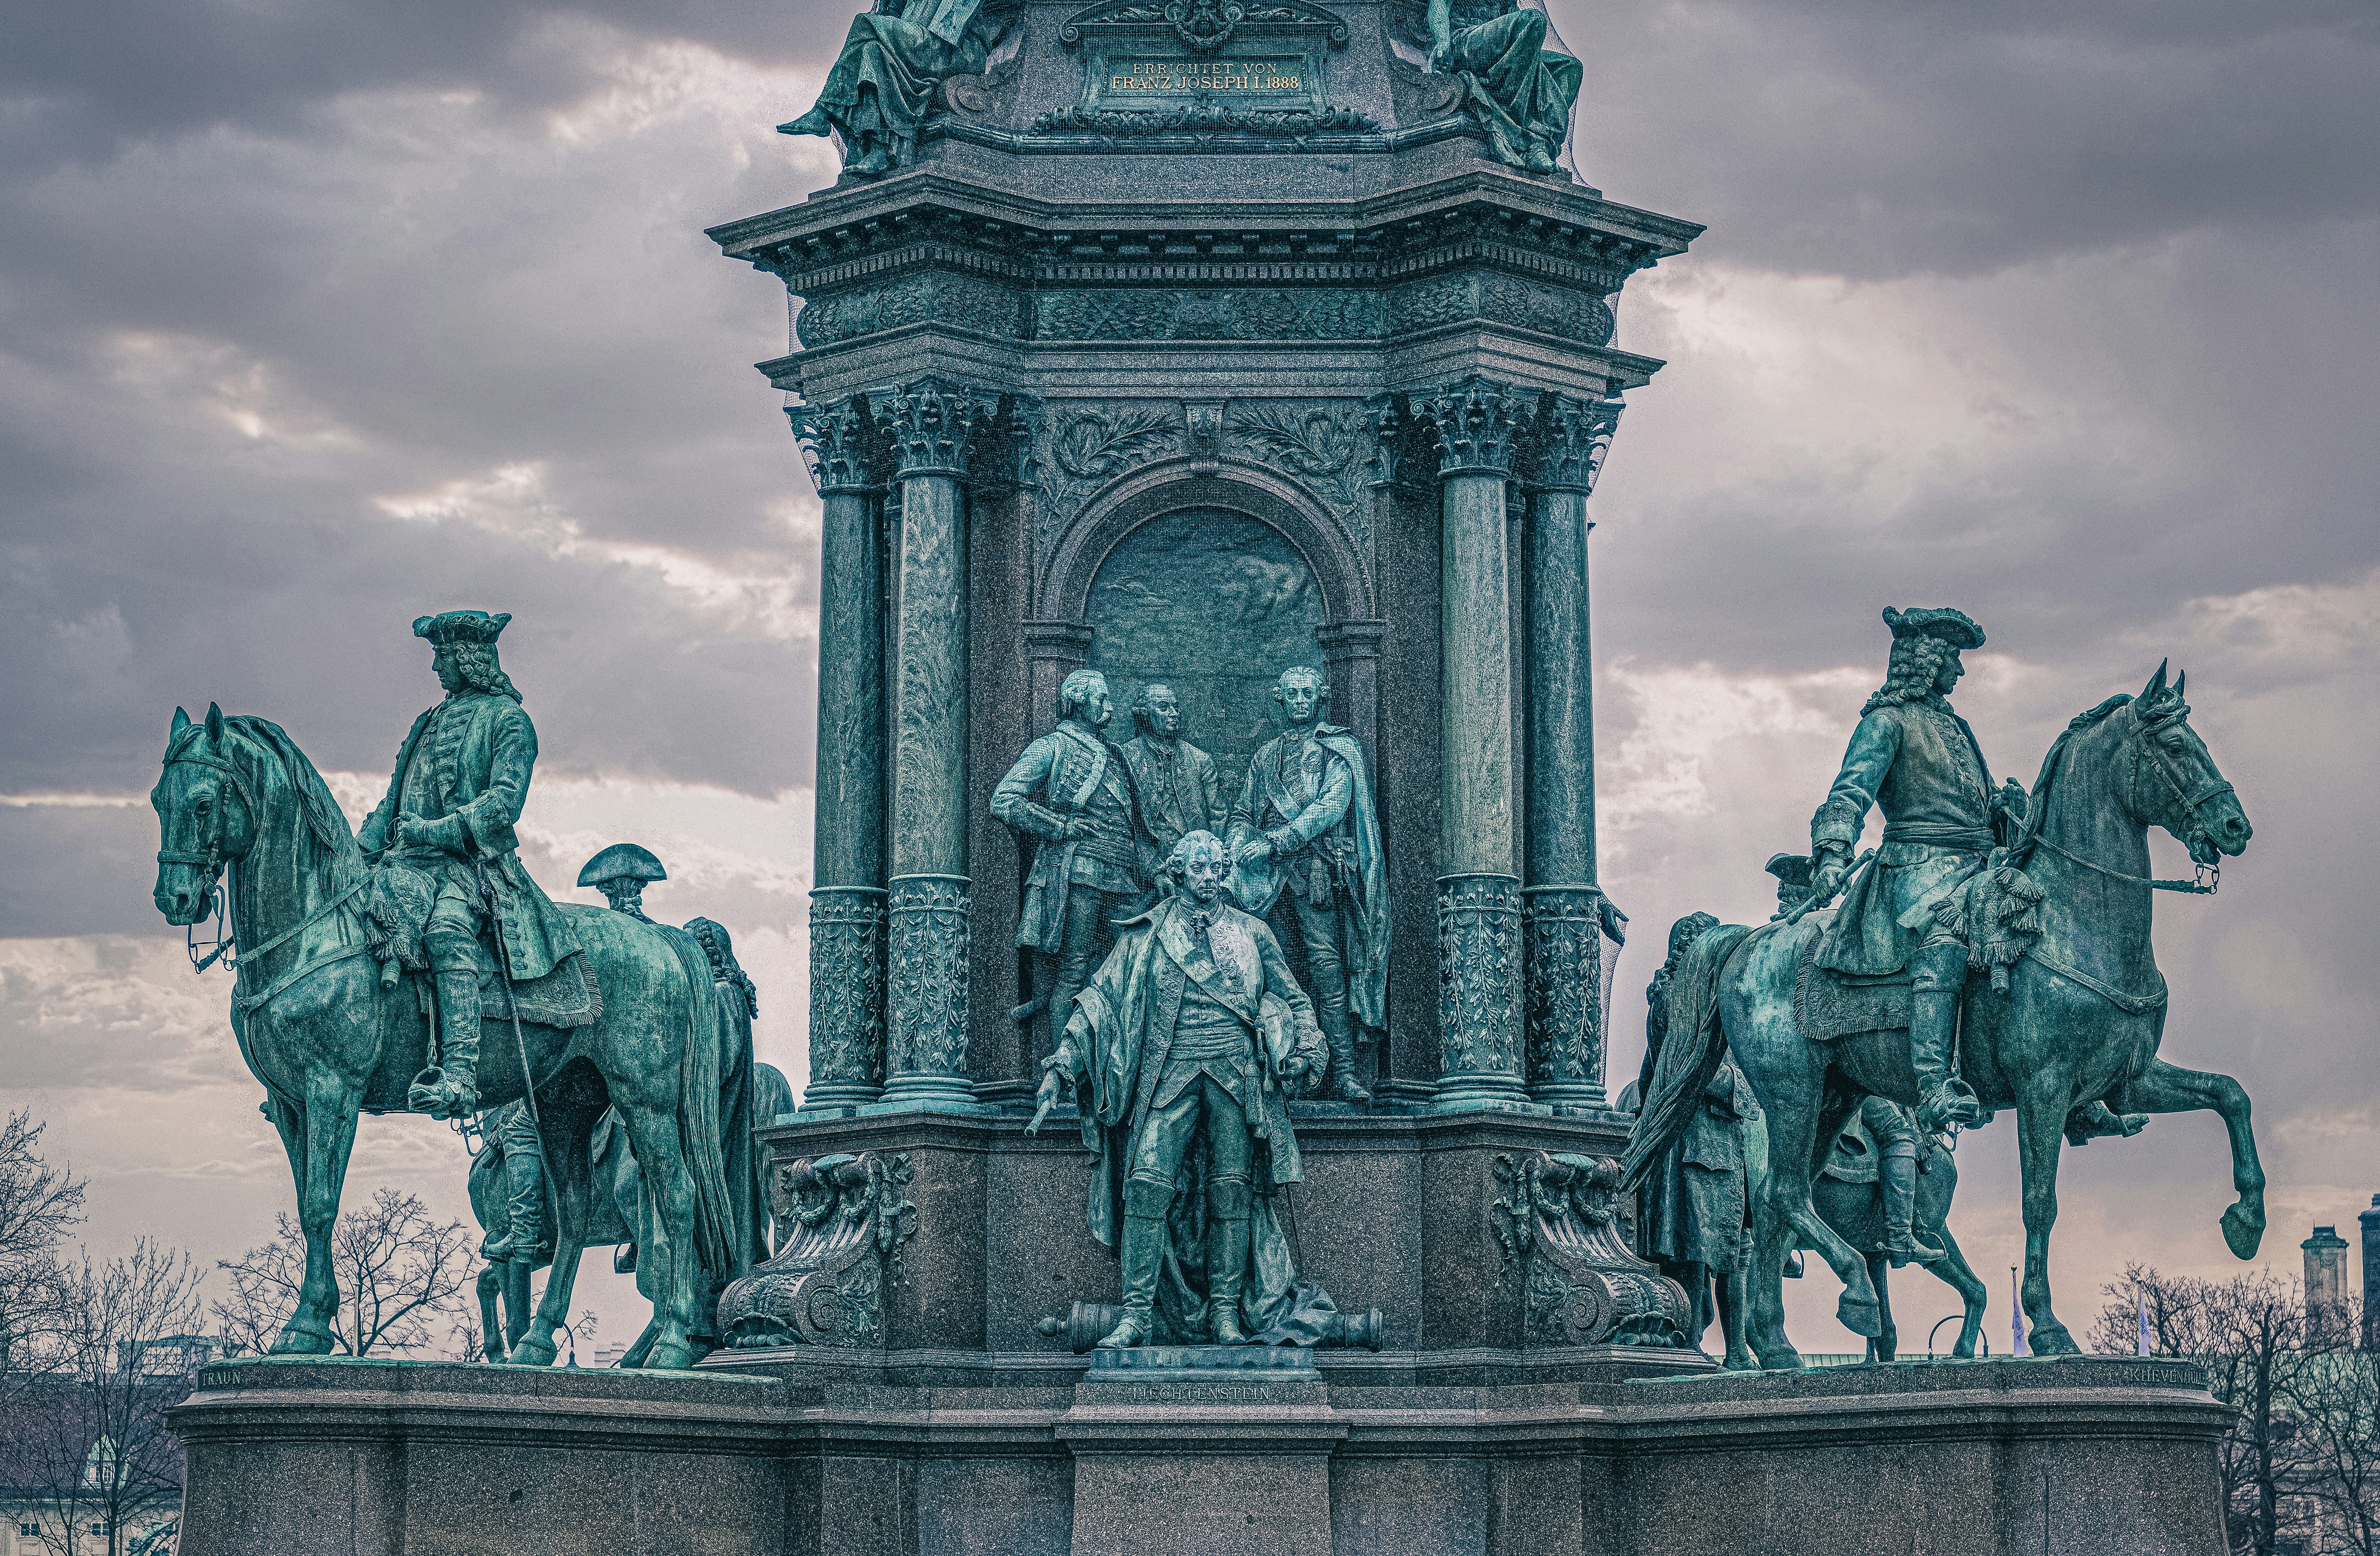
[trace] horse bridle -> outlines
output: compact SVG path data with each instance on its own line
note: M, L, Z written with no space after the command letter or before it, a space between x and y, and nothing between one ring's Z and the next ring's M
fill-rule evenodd
M195 937L196 920L186 928L186 948L196 971L202 972L220 959L227 968L237 970L237 930L226 930L228 886L224 882L223 838L228 808L218 805L204 852L161 850L155 855L158 863L191 865L203 869L206 891L214 904L215 937L211 942L198 942ZM233 789L252 819L259 813L244 776L228 760L188 748L198 744L195 735L184 743L185 748L168 753L162 765L192 764L214 768L225 773Z
M2188 705L2162 715L2153 724L2139 716L2135 703L2135 723L2138 733L2132 761L2135 774L2139 769L2139 747L2147 748L2156 772L2165 779L2179 802L2192 836L2208 837L2210 833L2198 816L2202 806L2236 793L2234 784L2218 777L2192 788L2187 784L2159 736L2161 727L2187 719ZM2117 880L2169 892L2213 895L2219 890L2220 857L2212 864L2200 864L2193 858L2194 877L2190 881L2155 879L2118 871L2078 856L2044 836L2036 835L2034 841L2071 862Z

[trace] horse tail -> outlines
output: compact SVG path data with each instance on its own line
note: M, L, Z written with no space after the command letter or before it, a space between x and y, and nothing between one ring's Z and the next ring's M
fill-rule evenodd
M1633 1187L1682 1135L1720 1063L1727 1043L1718 1018L1718 985L1722 967L1753 930L1746 925L1721 925L1707 930L1691 943L1669 983L1666 1028L1651 1088L1644 1100L1623 1167L1622 1188Z
M795 1112L795 1100L790 1084L781 1071L765 1063L756 1062L753 1066L753 1120L755 1128L775 1123L780 1115ZM772 1211L768 1189L769 1156L755 1137L752 1141L751 1176L754 1221L754 1246L757 1258L766 1260L776 1240L772 1234Z
M715 991L709 960L696 938L683 930L662 930L679 958L689 993L686 1030L681 1058L676 1113L681 1153L693 1182L695 1251L699 1267L711 1275L728 1274L737 1268L733 1200L723 1155L721 1115L723 1077L720 1059Z

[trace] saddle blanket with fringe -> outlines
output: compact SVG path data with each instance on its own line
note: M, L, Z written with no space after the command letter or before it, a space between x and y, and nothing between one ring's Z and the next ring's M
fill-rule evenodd
M603 1003L600 989L584 949L569 954L548 974L509 989L500 974L482 971L480 979L480 1009L483 1021L510 1025L516 1000L520 1022L557 1028L570 1028L592 1024L602 1017ZM434 985L428 975L412 975L425 1014L431 1010L434 1000Z

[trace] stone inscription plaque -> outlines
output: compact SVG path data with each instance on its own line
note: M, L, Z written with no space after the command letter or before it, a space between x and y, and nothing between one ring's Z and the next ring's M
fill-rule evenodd
M1189 60L1139 57L1118 59L1109 63L1108 93L1119 99L1136 94L1178 94L1206 92L1237 95L1305 91L1303 57L1292 56L1239 60Z

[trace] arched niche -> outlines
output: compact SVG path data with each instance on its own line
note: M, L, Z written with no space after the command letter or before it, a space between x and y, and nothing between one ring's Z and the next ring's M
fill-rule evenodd
M1295 646L1269 621L1236 631L1210 631L1193 614L1185 623L1208 642L1194 642L1166 669L1185 703L1185 736L1215 755L1226 786L1234 788L1245 772L1246 757L1269 732L1245 726L1270 721L1269 680L1291 663L1323 663L1332 687L1331 720L1351 726L1367 751L1374 751L1379 624L1368 569L1340 522L1300 488L1269 469L1228 459L1211 463L1177 459L1152 464L1108 488L1090 502L1055 546L1036 596L1040 609L1026 631L1036 733L1054 724L1056 687L1066 672L1084 663L1119 666L1117 739L1131 738L1129 701L1156 659L1143 644L1101 644L1093 597L1111 562L1135 569L1163 553L1180 515L1212 515L1211 526L1250 537L1249 554L1269 568L1300 564L1319 612L1295 614ZM1178 662L1185 658L1202 665L1218 660L1212 642L1235 638L1240 644L1228 675L1256 686L1204 683L1204 707L1196 705Z

